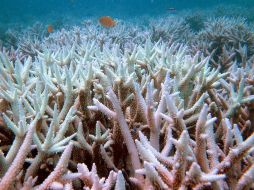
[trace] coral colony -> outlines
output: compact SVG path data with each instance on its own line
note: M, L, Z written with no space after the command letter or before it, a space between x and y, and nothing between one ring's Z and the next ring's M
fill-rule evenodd
M0 138L1 142L0 167L0 190L47 190L75 189L94 190L155 190L159 189L186 190L192 189L237 190L254 189L254 40L254 34L248 24L243 19L219 18L199 20L198 16L182 19L171 16L150 22L148 27L143 27L120 21L113 28L106 28L86 20L82 26L67 29L55 30L49 34L44 34L48 27L37 24L16 36L16 47L5 46L1 48L0 59Z

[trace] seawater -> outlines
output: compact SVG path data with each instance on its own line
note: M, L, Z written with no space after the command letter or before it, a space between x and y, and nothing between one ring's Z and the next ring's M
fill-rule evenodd
M175 14L180 11L185 9L202 11L212 9L219 6L233 6L243 10L242 16L250 17L254 17L254 0L232 0L234 1L226 0L155 0L0 0L0 26L2 30L7 29L9 25L18 23L26 25L29 25L36 21L48 23L49 22L69 22L75 24L79 22L80 20L91 17L99 17L105 15L109 15L116 18L130 20L136 17L145 15L153 17L155 16L171 14ZM167 9L174 8L176 13L174 13Z

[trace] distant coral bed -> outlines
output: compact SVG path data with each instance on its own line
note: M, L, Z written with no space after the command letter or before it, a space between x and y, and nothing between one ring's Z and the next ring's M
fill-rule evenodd
M84 20L80 26L55 27L53 33L47 33L45 24L37 23L26 29L9 30L2 39L0 61L0 190L69 190L73 189L96 190L155 190L159 189L186 190L192 189L231 190L243 190L254 189L254 33L251 22L239 17L212 17L209 12L205 17L203 12L193 14L187 11L184 16L174 15L154 19L144 18L133 23L119 20L114 28L103 28L94 20Z

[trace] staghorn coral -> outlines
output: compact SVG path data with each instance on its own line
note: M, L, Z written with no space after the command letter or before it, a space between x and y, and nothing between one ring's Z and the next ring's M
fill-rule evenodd
M18 50L5 49L0 54L0 138L1 142L0 167L0 189L117 189L253 189L253 154L254 134L253 107L254 97L253 78L254 62L248 55L249 46L240 45L230 47L239 54L238 62L233 62L234 58L225 58L226 66L222 69L212 53L206 52L197 46L194 54L192 44L178 44L176 40L168 41L168 37L155 37L151 31L136 27L131 28L121 23L113 29L114 33L89 24L85 29L76 27L70 30L57 31L44 38L38 38L40 47L31 46L31 51L24 47L24 43L20 43ZM177 39L179 34L174 32L172 39ZM169 30L165 29L167 36ZM15 59L11 56L15 53Z
M234 61L240 64L246 64L241 58L250 59L253 54L253 43L254 35L251 28L247 23L245 19L241 18L231 19L224 17L220 18L210 19L205 23L205 29L200 31L196 38L199 40L193 43L198 45L197 49L200 49L208 55L212 56L211 63L216 67L220 66L222 72L226 71L227 69ZM244 52L242 51L244 47Z

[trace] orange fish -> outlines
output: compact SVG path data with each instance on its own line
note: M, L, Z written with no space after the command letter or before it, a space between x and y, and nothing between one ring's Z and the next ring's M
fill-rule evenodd
M48 33L52 33L53 31L53 26L52 25L48 25L47 29Z
M112 18L109 16L103 16L99 18L99 21L102 26L107 28L114 27L116 25L116 21Z

